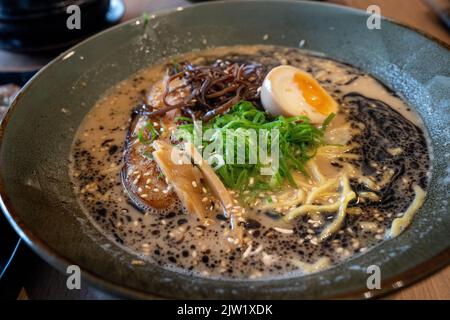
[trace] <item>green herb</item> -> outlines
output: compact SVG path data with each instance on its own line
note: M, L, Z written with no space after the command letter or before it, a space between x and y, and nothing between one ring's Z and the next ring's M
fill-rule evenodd
M143 25L144 30L146 29L150 20L150 17L148 12L144 12L142 15Z
M324 121L321 127L322 131L326 131L326 130L328 126L331 122L334 119L335 115L334 113L330 113Z
M267 199L268 204L269 203L272 203L273 201L271 197L269 196Z
M158 137L158 133L157 131L152 124L153 123L148 122L146 125L139 130L137 136L140 142L146 145L150 144Z
M175 117L174 120L176 122L185 122L192 123L192 119L188 117L182 116L177 116L179 117Z
M304 167L307 161L315 155L318 147L324 143L323 137L326 129L335 114L330 114L319 128L313 125L306 116L287 117L281 116L273 117L258 109L251 102L243 101L234 106L228 113L218 116L202 126L203 134L210 129L217 130L210 141L203 141L203 147L205 151L215 143L219 149L222 145L222 153L225 164L217 169L217 173L226 186L238 190L248 189L259 190L268 190L282 185L286 181L295 187L295 182L291 173L294 169L307 175ZM257 134L261 128L269 131L274 128L278 131L279 159L278 170L270 176L261 175L261 168L270 166L260 158L259 149L260 139L257 139L257 161L253 164L249 162L251 150L255 150L254 145L255 139L250 139L249 129L253 129ZM194 135L195 128L193 123L179 125L179 129L186 130L187 134L179 134L178 139L188 139ZM227 132L232 135L235 142L234 147L234 159L230 159L231 155L227 154ZM245 147L245 159L244 164L237 164L237 149ZM274 137L267 135L267 149L269 158L272 142ZM248 184L252 178L252 185Z
M143 152L143 155L150 160L154 160L154 158L151 150L145 150L147 151Z
M182 71L182 67L180 63L178 62L176 61L178 60L173 59L168 65L170 69L171 69L173 73L177 73L181 71Z

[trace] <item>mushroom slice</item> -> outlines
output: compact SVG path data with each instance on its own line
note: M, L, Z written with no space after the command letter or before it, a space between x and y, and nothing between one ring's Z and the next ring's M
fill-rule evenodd
M126 137L124 157L124 165L121 174L121 178L124 188L128 195L131 203L142 212L164 213L173 210L178 210L179 206L176 194L169 189L165 181L160 175L160 171L155 161L150 158L153 149L151 145L144 144L139 141L138 133L150 120L140 114L140 110L136 110L132 115L129 129Z

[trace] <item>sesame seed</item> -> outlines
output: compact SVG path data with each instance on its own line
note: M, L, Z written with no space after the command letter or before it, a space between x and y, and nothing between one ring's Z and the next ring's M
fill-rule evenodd
M133 265L145 265L145 262L141 260L132 260L131 263Z
M274 227L272 228L278 232L285 234L293 234L294 231L291 229L287 229L276 227Z
M359 241L355 239L352 240L354 240L352 244L352 246L354 249L358 249L360 245Z

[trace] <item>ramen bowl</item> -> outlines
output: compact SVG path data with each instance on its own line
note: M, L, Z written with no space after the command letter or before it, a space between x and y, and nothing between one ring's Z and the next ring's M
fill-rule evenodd
M9 221L28 245L47 261L64 273L68 265L79 265L83 279L95 286L120 296L142 298L212 298L297 299L371 297L405 286L448 264L450 260L450 216L448 210L450 174L449 166L450 116L449 94L450 90L450 53L445 44L384 18L381 22L381 29L369 30L366 23L368 16L365 12L332 5L294 1L227 1L200 5L157 14L131 21L96 35L62 54L37 74L18 95L1 125L0 174L2 207ZM122 80L168 56L204 48L240 44L267 44L294 47L323 53L327 57L351 64L374 76L405 99L423 120L429 142L432 170L426 200L410 227L397 238L383 242L370 250L331 268L314 274L270 280L244 280L240 281L211 279L165 269L150 263L139 265L129 263L137 257L111 242L87 219L73 191L68 171L68 159L73 138L85 115L107 90ZM367 279L372 265L381 269L381 289L368 290Z

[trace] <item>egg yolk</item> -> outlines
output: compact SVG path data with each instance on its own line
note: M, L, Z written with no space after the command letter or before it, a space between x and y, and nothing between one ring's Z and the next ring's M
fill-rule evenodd
M330 98L317 82L313 79L301 73L294 73L294 82L298 87L307 103L313 107L316 111L324 115L327 115L333 112L332 108L332 103L330 103Z

